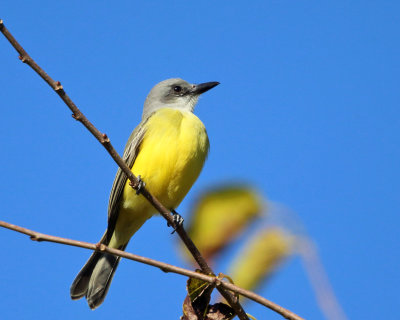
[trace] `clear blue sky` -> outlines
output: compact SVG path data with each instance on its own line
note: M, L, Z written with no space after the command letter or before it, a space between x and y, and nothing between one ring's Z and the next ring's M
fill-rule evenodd
M71 97L100 130L108 134L117 150L121 152L128 136L140 119L143 101L153 84L167 78L181 77L191 82L220 81L221 85L204 95L195 111L207 127L211 142L211 153L201 176L179 210L184 216L197 193L225 179L241 179L255 184L272 200L284 203L297 212L318 245L321 256L338 298L350 319L396 319L394 310L400 303L399 197L400 29L398 1L338 1L324 2L294 1L139 1L73 1L64 2L3 1L0 5L0 17L37 62L56 80L60 80ZM108 196L116 170L114 162L81 125L71 119L71 112L40 78L17 59L17 54L4 38L0 36L0 98L2 109L0 120L1 150L0 164L1 198L1 219L46 233L93 242L97 241L105 230ZM0 265L0 319L7 319L123 319L178 319L185 294L185 278L129 261L122 261L105 302L98 310L90 311L83 299L75 303L69 299L69 285L91 252L86 250L46 243L34 243L24 236L1 229L2 257ZM309 319L322 319L299 259L292 259L261 293L268 298ZM161 218L153 218L131 241L128 251L182 266L176 251L176 235L172 236ZM248 312L260 319L283 319L268 310L249 304Z

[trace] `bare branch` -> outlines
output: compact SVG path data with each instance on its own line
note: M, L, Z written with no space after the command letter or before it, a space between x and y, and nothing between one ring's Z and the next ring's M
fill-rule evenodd
M217 288L220 287L244 296L278 313L287 319L294 320L304 320L304 319L284 308L250 291L241 288L220 279L214 276L210 276L162 262L116 249L110 248L102 244L95 244L44 234L2 221L0 221L0 227L6 228L30 236L30 240L42 242L40 241L50 242L73 246L93 250L105 252L128 259L156 267L165 272L170 272L193 278L199 279L216 285Z

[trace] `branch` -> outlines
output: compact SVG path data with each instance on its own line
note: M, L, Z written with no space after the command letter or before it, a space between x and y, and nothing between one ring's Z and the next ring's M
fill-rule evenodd
M165 272L170 272L193 278L199 279L216 285L216 288L221 287L246 297L278 313L287 319L292 320L304 320L304 319L284 308L250 291L240 288L235 285L225 281L221 281L218 277L203 274L182 268L169 264L116 249L110 248L102 244L96 244L75 240L44 234L2 221L0 221L0 227L6 228L29 236L31 240L41 242L43 241L56 243L83 248L98 251L105 252L128 259L156 267Z
M54 81L28 54L4 25L3 20L0 19L0 30L10 43L20 55L19 59L28 65L55 91L73 113L72 115L74 119L81 122L103 146L121 169L127 176L130 181L130 185L136 190L139 191L168 222L168 224L174 228L196 261L203 272L207 274L214 274L212 270L208 265L193 242L187 234L182 225L176 225L170 214L170 210L166 209L145 187L140 185L139 181L113 147L109 139L105 133L101 133L84 115L78 108L66 93L59 81ZM234 310L240 320L250 320L240 304L234 296L223 288L219 287L218 290Z
M187 234L182 225L176 225L170 214L170 210L166 209L145 187L139 185L139 181L113 147L109 139L105 133L101 133L84 115L78 108L66 93L59 81L54 81L28 54L4 25L3 20L0 19L0 30L6 38L19 54L19 59L28 65L55 91L73 113L73 118L82 123L103 146L121 169L127 176L130 181L130 185L136 190L140 189L140 193L149 201L177 232L181 239L189 250L203 272L209 275L214 275L214 273L200 253L196 246ZM233 309L240 320L249 320L248 316L234 295L233 295L222 286L217 286L217 289Z

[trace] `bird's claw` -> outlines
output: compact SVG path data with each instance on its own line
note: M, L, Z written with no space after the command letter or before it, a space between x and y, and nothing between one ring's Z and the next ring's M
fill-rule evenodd
M182 216L173 209L171 211L173 220L175 225L175 227L173 231L170 233L172 234L183 224L184 220ZM171 226L168 222L167 225L169 227Z
M144 186L145 188L145 182L142 180L140 175L138 175L137 178L138 182L137 183L136 191L136 195L139 195L141 192L143 188Z

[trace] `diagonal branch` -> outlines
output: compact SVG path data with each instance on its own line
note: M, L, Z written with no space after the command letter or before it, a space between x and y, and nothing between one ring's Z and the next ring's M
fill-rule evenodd
M148 200L176 231L204 273L209 275L214 274L212 270L208 265L193 242L187 234L182 225L176 225L170 214L170 210L166 209L147 189L139 184L139 181L113 147L109 139L105 133L101 133L84 115L65 92L60 82L52 79L29 55L13 36L5 26L0 18L0 30L6 38L19 54L19 59L28 65L55 91L73 113L73 118L82 123L103 146L121 169L127 176L132 187L137 190ZM242 307L235 297L228 291L221 287L218 287L218 290L234 310L240 320L250 320Z
M128 259L156 267L165 272L170 272L202 280L210 283L214 283L217 287L222 287L236 293L244 296L260 304L265 306L281 315L285 318L291 320L304 320L304 319L284 308L254 293L236 286L228 282L220 280L218 277L206 275L152 259L130 253L116 249L110 248L102 244L95 244L44 234L32 230L8 223L4 221L0 221L0 227L6 228L29 236L31 240L41 242L41 241L57 243L67 245L99 251L105 252Z

